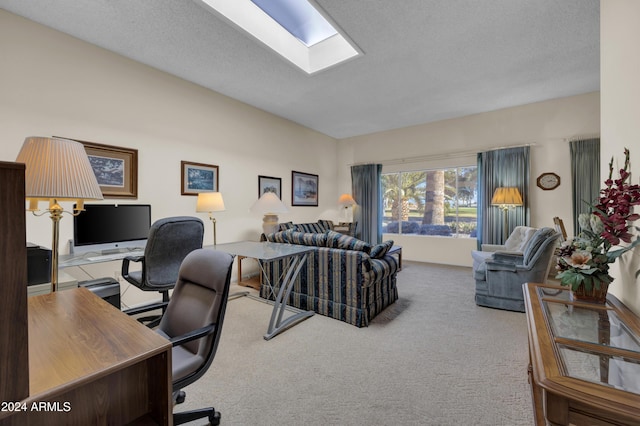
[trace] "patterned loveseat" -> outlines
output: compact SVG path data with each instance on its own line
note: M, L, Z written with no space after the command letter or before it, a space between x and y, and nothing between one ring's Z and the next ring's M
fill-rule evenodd
M288 301L289 305L305 310L312 310L318 313L359 327L368 326L371 319L398 299L396 280L398 265L396 258L387 254L394 241L389 241L373 246L356 238L331 231L310 233L289 229L264 236L267 241L305 245L315 247L307 255L307 260L295 282ZM282 276L283 260L264 264L265 273L271 283L278 281L276 277ZM273 294L264 282L260 291L260 297L274 299ZM280 289L276 285L275 294Z

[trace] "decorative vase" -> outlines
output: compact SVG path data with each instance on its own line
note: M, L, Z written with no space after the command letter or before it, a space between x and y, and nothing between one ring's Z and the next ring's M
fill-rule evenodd
M577 290L571 292L574 300L584 301L587 302L604 304L606 302L606 298L609 284L600 282L598 289L594 284L590 290L586 290L583 284L580 285Z

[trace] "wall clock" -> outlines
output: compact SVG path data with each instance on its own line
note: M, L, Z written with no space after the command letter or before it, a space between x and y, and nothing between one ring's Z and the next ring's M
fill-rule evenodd
M537 179L537 186L544 190L552 190L556 188L560 185L560 176L554 173L550 172L546 172L541 174Z

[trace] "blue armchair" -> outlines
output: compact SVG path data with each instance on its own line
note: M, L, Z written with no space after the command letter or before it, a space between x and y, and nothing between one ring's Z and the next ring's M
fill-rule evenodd
M551 228L538 229L525 246L522 254L502 252L496 252L482 263L474 272L474 276L476 283L476 289L475 300L477 305L494 308L524 312L524 302L522 284L529 282L542 283L546 282L557 241L560 235Z

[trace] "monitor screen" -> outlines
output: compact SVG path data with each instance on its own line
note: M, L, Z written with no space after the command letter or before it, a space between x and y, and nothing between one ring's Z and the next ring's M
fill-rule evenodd
M85 211L74 217L74 234L73 243L75 247L94 245L109 245L113 248L118 248L120 243L147 240L151 224L151 205L119 204L84 204Z

